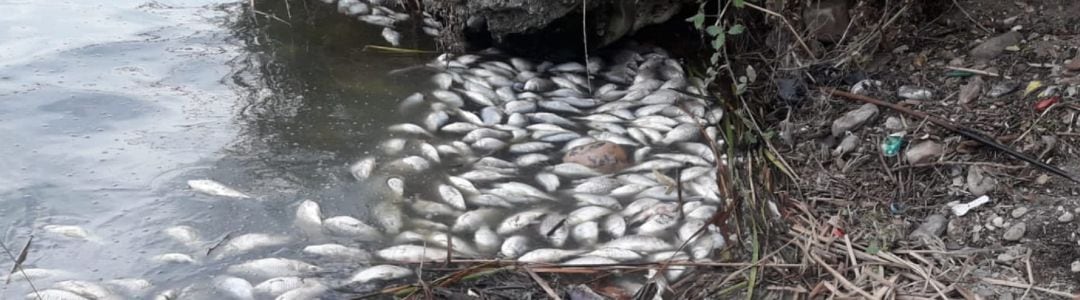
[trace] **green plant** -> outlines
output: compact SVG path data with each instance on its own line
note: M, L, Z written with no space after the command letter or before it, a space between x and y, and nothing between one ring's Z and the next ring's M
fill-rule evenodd
M708 43L712 50L706 75L706 84L711 83L720 70L731 67L726 56L725 46L727 42L728 36L736 36L742 34L746 31L746 26L740 23L724 21L727 11L730 6L742 9L745 5L745 0L731 0L722 4L717 0L718 11L716 15L709 15L705 13L706 6L710 0L700 1L698 12L685 20L693 24L694 28L702 32L708 39ZM742 94L746 89L746 85L753 82L756 78L756 73L751 66L746 71L747 76L739 76L735 89L737 94ZM713 23L706 26L707 18L713 18Z

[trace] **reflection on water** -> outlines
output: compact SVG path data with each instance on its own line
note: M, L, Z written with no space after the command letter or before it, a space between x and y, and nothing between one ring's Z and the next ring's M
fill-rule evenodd
M363 219L368 204L364 193L342 166L368 152L385 137L382 128L403 118L393 110L398 97L426 88L423 71L387 76L390 71L419 64L431 57L386 55L360 51L365 44L381 41L380 30L335 13L334 8L316 1L254 1L254 5L218 0L122 0L94 3L75 1L0 1L0 8L15 12L0 19L0 26L11 29L0 34L0 163L0 241L16 250L32 234L35 238L25 267L68 271L71 275L35 281L41 289L60 279L106 280L116 278L146 278L159 290L182 287L250 256L216 261L205 259L205 248L181 246L160 233L167 226L188 225L199 231L207 245L230 234L258 232L295 236L291 225L296 203L305 198L318 199L327 215L350 215ZM186 179L211 178L257 196L257 201L235 201L191 193L185 183ZM304 242L296 238L293 245L262 250L252 257L297 257ZM150 258L171 251L192 255L199 262L191 265L163 264ZM43 231L45 225L78 225L89 233L85 240ZM22 281L0 288L1 299L19 299L30 290ZM407 48L431 49L431 41L405 38ZM0 259L1 268L10 268L10 259Z

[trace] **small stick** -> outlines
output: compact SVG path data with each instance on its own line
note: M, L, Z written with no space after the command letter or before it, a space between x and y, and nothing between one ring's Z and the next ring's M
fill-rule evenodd
M867 299L874 299L874 297L851 282L849 281L841 274L826 263L819 257L815 254L811 252L810 254L810 258L819 265L826 269L831 275L843 285L847 288L853 291L858 293Z
M525 270L530 276L548 295L551 299L558 300L563 300L551 287L548 283L544 280L535 272L528 268L525 268Z
M967 72L972 73L979 75L994 77L1002 77L1006 79L1012 79L1008 76L1003 76L998 73L991 72L983 70L969 68L946 66L945 68L950 70Z
M1063 297L1068 298L1080 297L1080 295L1076 295L1070 294L1066 292L1058 291L1040 287L1029 284L1025 284L1002 280L990 278L980 278L985 282L990 284L997 285L1019 288L1029 288L1049 294Z

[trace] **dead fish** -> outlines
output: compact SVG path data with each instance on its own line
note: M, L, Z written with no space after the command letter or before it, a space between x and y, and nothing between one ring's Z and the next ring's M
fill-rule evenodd
M374 157L367 157L358 161L349 167L350 172L357 180L362 181L366 180L371 174L375 167L376 162Z
M445 184L439 184L437 188L440 195L443 201L447 203L451 206L457 209L462 210L466 210L466 205L464 197L460 191L456 188L452 186Z
M679 142L685 142L690 140L695 139L699 136L700 130L696 124L682 124L677 126L667 133L660 142L660 143L664 145L668 145Z
M594 265L615 264L619 262L609 258L593 256L582 256L577 258L576 258L565 261L559 264L564 266L585 265Z
M560 182L559 177L555 174L544 172L538 172L535 177L536 181L548 192L553 192L559 188Z
M197 192L215 196L246 199L253 197L226 186L216 181L208 179L199 179L197 180L188 180L187 183L191 189Z
M482 225L474 232L474 242L478 250L486 254L492 253L500 249L502 242L497 233L492 230L488 225Z
M323 218L319 204L311 200L303 200L298 206L295 214L294 225L300 228L310 236L314 235L315 236L321 234L322 226L322 220Z
M90 234L83 228L79 226L73 225L59 225L52 224L48 225L45 225L41 228L46 232L73 239L86 240L90 239Z
M588 221L574 226L571 235L579 245L588 246L596 244L599 238L599 225L593 221Z
M392 18L384 16L372 15L361 15L356 18L360 21L373 25L383 27L391 27L398 21Z
M388 188L392 191L395 196L400 197L404 196L404 189L405 183L403 179L396 177L392 177L387 179L386 184Z
M266 280L254 286L252 291L257 295L264 295L270 298L278 297L280 295L286 292L305 286L309 284L305 279L293 276L289 276L287 277L277 277Z
M306 254L320 257L325 259L350 262L355 261L366 261L370 260L371 256L367 251L338 244L329 243L325 244L310 245L303 248L302 252Z
M674 249L673 245L657 237L638 235L629 235L611 241L603 245L603 247L612 248L617 248L641 252L653 252Z
M404 138L393 138L384 141L380 143L379 148L385 153L389 155L397 155L403 151L407 142Z
M447 178L451 185L456 188L464 194L474 195L480 193L473 183L463 178L451 175L450 174Z
M539 112L535 113L530 113L525 115L534 122L548 123L570 127L576 127L577 123L573 121L552 113L544 112Z
M515 164L520 167L528 167L544 163L550 161L550 157L547 155L535 153L530 153L519 156L515 161Z
M566 216L558 213L552 213L546 215L537 227L539 235L548 241L552 246L559 247L564 247L565 243L569 237L570 231L565 224Z
M540 208L522 212L512 215L501 222L496 231L500 235L506 235L514 233L534 223L542 216L548 212L547 208Z
M554 197L530 185L519 182L508 182L504 183L499 183L494 185L497 190L504 191L507 195L499 195L505 198L514 197L529 198L555 201ZM506 199L512 201L514 200L508 199Z
M491 138L495 139L500 140L508 139L512 137L511 133L505 131L487 128L478 128L467 133L461 140L467 143L472 143L485 138Z
M378 240L382 238L382 233L377 229L355 218L348 216L337 216L323 220L324 226L331 234L342 236L346 236L361 240L370 241Z
M376 252L377 256L383 259L391 261L408 262L433 261L438 261L446 259L447 251L445 248L430 247L426 247L415 245L399 245L383 249Z
M621 210L622 206L620 202L613 197L601 195L575 193L571 196L576 200L577 200L579 205L587 205L598 206L612 209L613 210Z
M465 134L471 132L480 128L479 125L466 122L455 122L442 127L439 131L460 134Z
M427 136L428 137L432 137L432 134L423 128L415 124L409 123L403 123L394 125L388 127L388 131L394 133L410 134Z
M57 289L47 289L36 292L28 293L25 297L29 300L91 300L75 293L63 290Z
M665 214L657 214L648 218L643 224L639 225L635 231L635 233L642 235L659 235L665 233L667 229L671 228L678 224L678 220L675 215Z
M464 106L464 99L460 96L452 91L446 90L436 90L430 93L434 97L438 100L444 103L453 107L460 107Z
M488 125L493 125L501 123L504 115L497 107L493 106L482 108L481 113L481 119L483 120L483 124Z
M510 178L514 176L508 175L488 170L473 170L459 175L462 178L474 182L487 182L500 180Z
M447 204L419 199L414 199L410 202L410 206L414 212L420 213L426 216L457 216L460 212Z
M554 166L550 168L551 172L560 176L574 178L595 177L603 174L583 165L575 163L563 163Z
M586 179L577 184L573 189L574 193L579 193L599 195L607 194L613 190L623 185L623 184L616 179L605 176L599 176Z
M510 208L514 206L514 205L499 196L491 194L481 194L465 198L467 202L474 205L481 206L499 207Z
M278 296L275 300L299 300L318 299L330 289L328 287L316 281L314 281L301 287L285 292Z
M452 227L452 231L460 233L460 232L464 232L476 230L476 229L486 225L488 221L498 217L503 210L491 208L481 208L465 212L457 217Z
M626 232L627 226L625 218L618 214L610 214L604 219L603 226L604 231L613 237L618 238L624 236Z
M365 283L377 280L386 281L398 279L413 275L413 271L410 269L394 265L378 265L376 266L370 267L356 273L347 281L350 283Z
M207 254L212 256L215 260L230 256L241 254L259 248L281 246L290 242L291 238L284 235L277 235L261 233L251 233L237 236L229 239L220 246L211 250Z
M567 218L566 225L573 226L600 218L612 213L612 210L608 208L597 206L586 206L577 209L569 213Z
M0 278L5 282L15 282L27 280L35 281L38 280L57 280L78 277L78 274L68 271L54 269L34 268L22 268L17 272L10 274L11 277L4 276Z
M422 157L414 155L402 158L389 164L396 169L409 172L417 173L426 171L431 168L430 162L426 159Z
M195 247L202 243L199 236L198 232L193 228L189 226L180 225L167 228L163 230L165 234L181 244L191 247Z
M436 110L438 111L433 111L427 114L423 122L424 126L428 131L433 132L438 130L449 122L450 116L447 112L440 110Z
M624 184L610 191L608 195L613 197L620 198L638 194L639 193L648 187L648 186L637 184Z
M240 278L229 276L219 276L214 279L214 284L217 289L232 299L242 300L247 299L254 299L253 290L253 286L246 280Z
M396 47L400 46L401 34L395 30L394 30L389 27L387 27L382 30L381 34L384 39L393 46Z
M191 256L186 254L180 253L167 253L159 255L153 257L152 260L159 263L172 264L192 264L196 263L195 259Z
M603 247L584 254L582 255L585 256L602 257L618 261L633 261L640 260L644 257L638 253L634 251L620 248L615 248Z
M505 257L511 259L516 258L520 256L530 249L528 242L528 238L524 236L520 235L516 235L508 238L503 242L500 248L500 254Z
M387 234L395 234L399 232L403 224L403 215L400 206L397 201L389 200L385 200L380 202L372 208L372 214L375 219L376 224L380 225Z
M491 152L500 150L506 147L506 143L500 140L492 138L481 138L472 144L472 147L476 149Z
M54 283L51 288L68 291L89 299L98 299L102 300L121 299L118 295L114 294L111 290L104 286L96 283L78 280L67 280ZM41 299L50 299L43 295Z
M517 154L538 152L554 148L554 144L543 142L527 142L521 143L513 144L509 146L509 151L512 153L517 153Z
M585 252L584 250L573 250L549 248L543 248L530 251L517 258L517 261L529 263L548 263L557 262L569 257L578 255Z
M301 261L291 259L279 258L264 258L248 261L240 264L229 266L226 270L229 274L234 274L238 276L256 278L268 278L290 276L305 276L313 274L322 270L321 268Z

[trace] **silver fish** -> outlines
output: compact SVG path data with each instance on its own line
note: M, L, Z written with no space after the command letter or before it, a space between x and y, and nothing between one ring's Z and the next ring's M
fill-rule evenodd
M191 256L187 254L179 253L167 253L159 255L153 257L152 260L156 262L168 264L195 264L196 260Z
M88 299L100 299L104 300L113 299L122 299L118 295L114 294L111 290L104 286L96 283L78 280L67 280L54 283L52 288L72 292ZM42 294L42 299L51 299ZM40 298L31 298L35 300Z
M402 99L399 103L399 110L404 112L411 110L424 102L425 99L422 93L414 93Z
M189 226L180 225L167 228L163 230L165 234L181 244L191 247L198 247L201 243L199 235L197 231L193 228Z
M373 25L383 27L391 27L398 21L393 18L388 17L384 16L372 15L361 15L356 18L360 21Z
M385 154L392 155L396 155L400 153L404 148L407 142L404 138L392 138L380 143L379 148L383 150Z
M395 30L388 27L382 30L381 34L384 39L394 47L400 46L401 34Z
M378 265L367 268L352 275L348 281L350 283L365 283L377 280L386 281L398 279L413 275L413 271L410 269L394 265Z
M632 173L646 171L661 170L666 170L675 168L680 167L684 163L665 159L655 159L640 163L632 167L626 168L620 172L627 173Z
M447 179L448 179L449 183L460 191L464 194L474 195L480 193L473 183L463 178L451 175L449 175Z
M643 224L639 225L635 231L635 233L642 235L658 235L663 233L668 229L673 227L678 224L678 220L676 216L667 214L657 214L648 218Z
M331 244L326 244L310 245L303 248L302 252L306 254L321 257L326 259L349 262L360 261L366 261L370 260L371 256L367 251L356 248L344 246L344 245L329 243Z
M598 176L603 174L583 165L575 163L564 163L553 166L550 169L551 172L560 176L574 178L593 177Z
M272 247L281 246L291 242L291 238L284 235L278 235L259 233L251 233L237 236L230 239L210 253L216 259L220 259L226 257L245 253L254 249L266 247Z
M584 254L582 255L585 256L602 257L618 261L633 261L640 260L644 257L635 251L619 248L603 247Z
M579 245L588 246L596 244L599 238L599 227L597 223L592 221L579 224L573 227L571 235Z
M214 284L217 289L227 295L232 299L254 299L253 290L253 286L246 280L240 278L228 276L219 276L214 279Z
M436 163L441 163L441 158L438 151L436 147L426 142L419 142L418 147L420 151L422 157L428 160L432 161Z
M563 226L566 216L558 213L553 213L545 215L538 227L538 234L548 241L552 246L559 247L563 247L569 236L569 230L567 226Z
M625 217L628 217L636 215L648 208L652 207L662 202L656 199L650 198L641 198L634 201L630 204L626 206L619 214Z
M439 131L460 134L466 134L481 127L478 125L466 122L455 122L442 127Z
M610 191L608 195L614 197L618 198L625 197L638 194L639 193L648 187L648 186L638 184L634 184L624 184Z
M550 149L555 147L553 144L544 142L527 142L521 143L513 144L509 146L509 151L512 153L530 153L542 151Z
M372 209L372 214L375 219L376 224L380 225L387 234L395 234L399 232L403 224L403 215L400 207L396 201L392 200L384 200L375 205Z
M565 142L579 138L581 135L575 132L557 132L553 134L544 135L537 138L539 140L545 142L556 143Z
M525 100L518 100L504 103L503 107L506 112L511 114L516 113L531 113L536 111L538 107L537 103L535 101Z
M432 76L431 80L436 86L440 90L448 90L453 83L453 78L450 74L446 73L439 73Z
M503 198L499 196L491 194L481 194L465 198L469 204L472 204L478 206L484 206L499 207L510 208L515 206Z
M325 219L323 222L326 229L332 234L342 236L347 236L355 239L367 241L381 240L382 234L378 229L350 216L338 216Z
M538 101L537 104L539 107L549 111L565 113L582 114L583 112L579 109L567 103L559 101Z
M560 182L559 177L555 174L544 172L538 172L535 177L536 181L548 192L552 192L558 189Z
M479 128L471 131L462 138L462 141L468 143L472 143L484 138L492 138L500 140L512 138L511 134L505 131L487 128Z
M520 113L511 113L508 117L506 123L508 125L518 127L522 127L528 124L529 122L528 118L524 114Z
M395 133L411 134L422 135L430 137L433 135L421 127L417 125L409 123L402 123L394 125L388 127L388 131Z
M444 248L430 247L426 247L415 245L399 245L383 249L376 252L376 256L389 261L409 262L432 261L438 261L446 259L447 250Z
M527 91L536 92L546 92L555 89L556 85L551 81L547 79L537 77L527 80L524 84L523 90Z
M597 206L609 208L613 210L622 210L622 205L616 198L608 196L600 195L586 194L576 193L571 196L578 201L579 206Z
M506 143L500 140L493 138L481 138L472 144L472 147L478 150L482 150L491 152L502 149L502 148L506 147Z
M414 199L409 203L412 210L426 216L437 216L441 215L450 216L455 216L460 213L452 207L446 204L419 199Z
M233 198L239 198L243 199L252 198L252 197L244 193L238 191L216 181L208 179L200 179L196 180L188 180L187 183L191 189L197 192L215 196L219 196Z
M493 125L501 123L504 116L504 114L500 111L498 107L492 106L482 108L481 113L481 117L483 121L483 124L488 125Z
M506 235L514 233L534 223L539 218L549 211L545 208L540 208L522 212L512 215L501 222L496 231L499 235Z
M485 254L489 254L499 250L502 242L499 236L487 225L483 225L476 230L474 234L474 242L478 250Z
M618 238L624 236L626 232L627 226L625 219L621 215L617 214L610 214L604 219L603 226L604 231L613 237Z
M432 92L431 91L431 95L440 101L454 107L460 107L464 106L464 99L460 96L452 91L446 90L437 90Z
M474 182L487 182L511 178L512 176L492 171L486 170L474 170L458 175L462 178Z
M321 271L321 268L301 261L291 259L279 258L264 258L248 261L240 264L229 266L226 270L228 273L243 277L258 278L267 278L291 276L305 276Z
M497 189L505 191L510 196L528 198L533 198L543 200L556 200L554 197L528 184L517 182L507 182L505 183L499 183L494 185ZM506 195L504 198L508 198ZM511 199L507 199L512 201Z
M580 193L602 195L607 194L614 189L624 185L616 179L605 176L599 176L586 179L575 186L573 190L576 193Z
M569 213L566 222L567 225L571 226L594 220L605 216L613 212L611 209L598 206L586 206L577 209Z
M501 170L504 169L515 169L516 165L511 162L497 158L488 156L489 157L484 157L476 161L473 165L475 167L481 169Z
M566 258L578 255L585 252L584 250L572 250L548 248L543 248L530 251L517 258L517 261L529 263L551 263L560 261Z
M472 231L487 225L488 221L497 218L503 211L499 209L489 208L478 208L480 209L471 210L464 213L457 217L452 227L452 231L460 233L461 232Z
M46 289L37 292L33 292L26 295L26 299L31 300L39 299L48 300L89 300L89 298L84 297L80 295L69 291L57 289Z
M104 281L103 283L109 287L114 291L117 291L123 294L134 297L142 297L148 290L152 288L152 284L148 281L144 279L132 278L119 278Z
M277 277L269 279L257 284L253 288L253 292L257 295L264 295L273 298L278 296L284 293L304 286L308 284L305 279L293 276L288 276L286 277Z
M675 246L659 238L651 236L635 235L629 235L611 241L603 245L603 247L612 248L617 248L641 252L653 252L674 249Z
M505 257L510 259L516 258L520 256L531 249L528 242L528 238L524 236L520 235L516 235L508 238L504 240L500 248L500 254Z
M276 300L299 300L318 299L330 289L328 287L316 281L301 287L283 293L274 299Z
M519 156L515 161L515 164L520 167L527 167L547 162L551 159L548 155L534 153L530 153Z
M495 105L493 98L497 98L497 97L492 90L490 95L476 91L470 90L460 90L461 93L465 94L466 98L481 106L491 106Z
M464 197L460 191L456 188L452 186L445 184L439 184L437 188L442 200L451 206L457 209L462 210L466 209L466 205Z
M700 130L696 124L682 124L677 126L667 133L664 137L660 142L661 144L668 145L679 142L684 142L689 141L698 137L700 132Z
M552 67L549 71L554 72L577 73L582 73L586 71L585 66L579 63L575 62L567 62L565 63L559 64Z
M69 271L38 268L22 268L17 274L10 274L11 277L6 276L0 277L5 282L11 281L16 282L27 280L33 281L46 279L51 280L56 280L68 278L73 278L78 276L78 274Z
M392 177L387 179L386 184L389 189L393 192L395 196L400 197L404 197L404 189L405 183L403 179L396 177Z
M365 157L355 163L349 167L350 172L357 180L362 181L366 180L371 174L375 167L376 162L374 157Z
M562 125L568 127L576 127L577 123L573 121L552 113L544 112L539 112L535 113L530 113L526 115L531 120L534 122L551 123L551 124Z
M444 111L438 110L440 111L434 111L428 114L425 118L423 122L425 128L429 131L433 132L438 130L449 122L450 118L449 114Z

